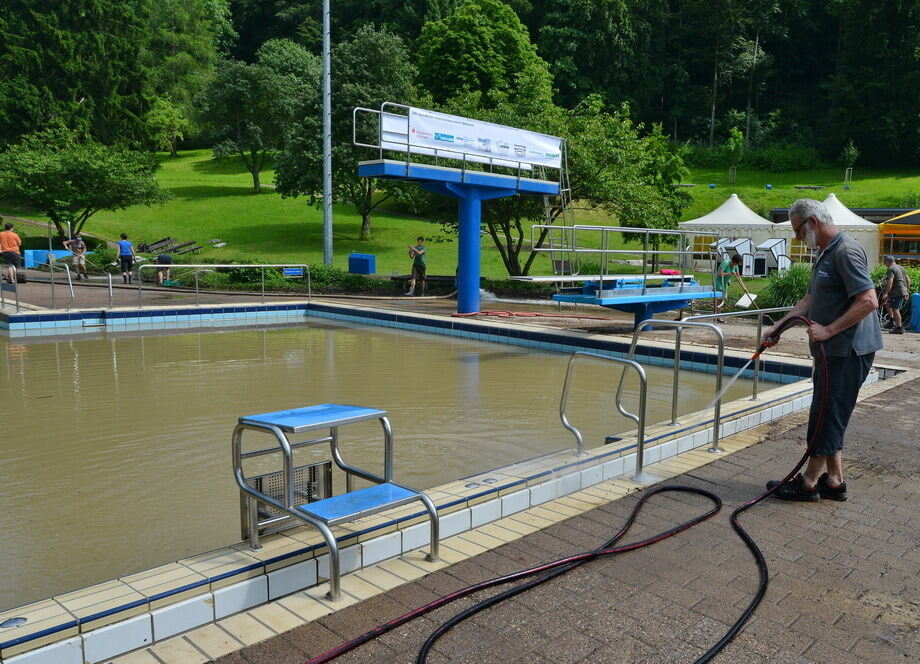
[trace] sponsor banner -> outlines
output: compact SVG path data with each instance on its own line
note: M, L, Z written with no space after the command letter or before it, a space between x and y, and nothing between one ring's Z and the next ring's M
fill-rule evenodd
M561 138L422 109L410 108L408 118L408 142L415 152L416 146L434 149L440 155L463 159L463 155L475 155L479 157L478 161L517 165L518 163L561 168Z
M409 143L409 116L384 112L381 116L381 124L382 134L381 147L387 150L409 152L411 147L411 153L432 156L447 159L462 160L465 156L466 161L520 169L526 171L532 170L531 164L514 162L493 157L487 157L474 154L460 154L455 150L435 149Z

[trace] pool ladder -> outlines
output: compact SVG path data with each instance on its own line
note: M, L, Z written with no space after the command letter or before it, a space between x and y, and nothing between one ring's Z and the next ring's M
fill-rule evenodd
M433 561L439 558L439 522L436 507L427 495L392 482L393 435L386 411L354 405L320 404L301 408L241 417L233 432L232 451L234 476L243 498L242 512L244 537L248 537L252 550L260 549L260 529L290 519L295 526L300 522L314 526L321 534L329 550L329 599L334 600L340 596L340 568L338 543L331 527L417 501L422 503L430 518L430 548L426 558ZM331 459L346 475L346 493L300 504L295 487L293 450L326 443L330 444ZM348 464L342 457L339 447L338 427L370 420L379 420L384 432L384 472L381 476ZM268 455L281 456L281 497L275 497L257 489L252 477L247 477L242 466L245 460ZM247 431L273 435L276 445L243 452L242 435ZM292 443L289 436L327 429L329 435ZM259 504L269 507L283 514L263 521L259 520ZM353 477L358 477L373 483L370 487L354 490Z
M578 428L571 424L566 412L569 398L569 386L575 364L580 357L620 364L623 368L615 399L615 406L622 415L634 421L637 425L636 458L635 470L631 478L635 482L647 483L657 479L644 472L644 456L647 398L647 378L644 368L634 359L640 333L653 327L675 328L678 336L675 350L671 424L676 425L680 367L680 333L685 328L710 329L716 335L718 346L712 441L709 451L716 453L721 451L718 446L721 415L722 380L724 365L724 334L717 324L687 320L677 321L650 319L638 324L635 329L629 351L625 359L584 352L575 352L570 358L565 377L559 411L563 426L575 435L578 456L586 455L583 437ZM640 384L638 414L628 411L623 404L623 392L627 369L632 369L639 378Z

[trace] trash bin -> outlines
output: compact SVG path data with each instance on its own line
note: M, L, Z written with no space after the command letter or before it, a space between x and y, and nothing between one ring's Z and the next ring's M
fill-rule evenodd
M911 319L908 325L908 329L915 331L920 331L920 293L916 293L911 296Z
M376 270L375 254L350 253L348 260L348 272L355 274L374 274Z

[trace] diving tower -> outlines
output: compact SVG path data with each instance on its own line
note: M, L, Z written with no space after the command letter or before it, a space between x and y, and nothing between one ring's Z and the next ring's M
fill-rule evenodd
M483 201L517 195L561 196L566 202L569 192L566 171L565 141L561 138L388 102L384 102L379 109L357 108L353 110L353 144L377 150L379 158L358 163L359 176L417 182L424 190L458 199L458 255L457 267L458 314L479 312L481 206ZM376 143L358 141L359 130L375 134ZM384 158L391 153L399 153L400 160ZM556 173L556 179L546 179L547 170ZM452 166L443 165L444 159Z

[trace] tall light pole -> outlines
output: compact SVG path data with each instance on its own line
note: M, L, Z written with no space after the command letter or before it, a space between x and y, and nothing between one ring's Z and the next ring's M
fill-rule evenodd
M324 265L332 265L333 261L332 232L332 175L331 152L331 69L330 62L331 40L330 13L330 0L323 0L323 50L322 55L323 75L323 211Z

